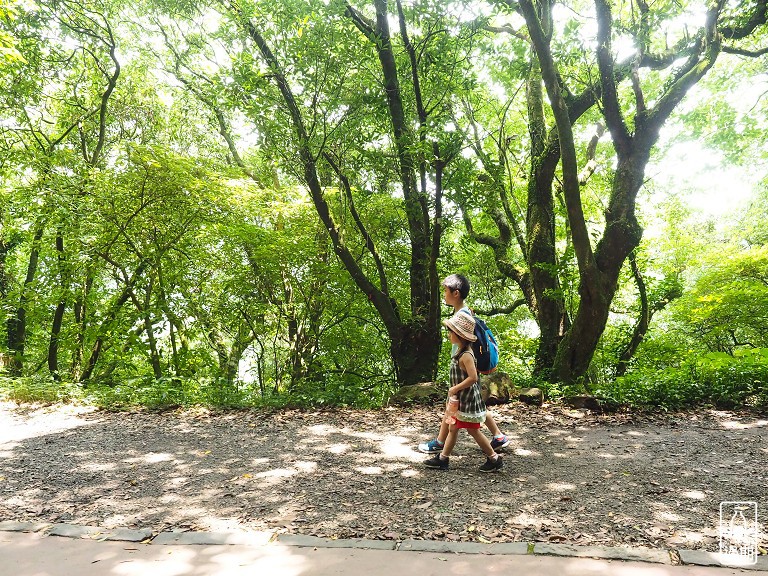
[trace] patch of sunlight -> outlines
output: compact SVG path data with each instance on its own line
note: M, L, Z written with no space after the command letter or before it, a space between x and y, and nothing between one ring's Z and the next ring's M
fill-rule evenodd
M506 523L510 524L526 526L533 526L538 528L544 524L548 524L548 522L536 516L522 512L514 517L506 520Z
M101 523L101 527L107 529L114 529L122 527L127 525L132 519L123 514L116 514L104 518Z
M241 525L236 519L228 518L220 518L207 516L200 521L205 524L207 529L214 532L231 533L230 537L233 542L240 543L240 540L247 542L248 533L243 531Z
M171 504L183 501L179 495L175 494L164 494L158 498L159 501L165 504Z
M119 563L112 567L110 573L129 576L137 574L141 574L145 576L172 576L189 574L194 571L195 552L174 547L172 551L161 555L160 550L158 546L158 557L153 559L145 560L138 558L131 558L131 562ZM96 561L101 560L98 557Z
M86 463L80 465L79 468L83 470L93 472L113 470L117 468L115 463Z
M304 557L300 551L296 551L290 546L254 546L245 551L239 550L235 552L219 551L208 558L206 566L212 566L212 570L206 569L206 573L213 574L228 574L237 575L244 574L294 576L306 575L317 571L318 569L313 559Z
M17 445L12 443L38 437L46 436L80 427L102 423L103 419L84 420L79 417L97 410L93 407L70 405L53 406L37 408L23 415L17 415L14 411L14 405L10 402L0 402L0 444L7 449L13 449Z
M571 436L569 436L565 438L566 441L571 442L583 442L583 438Z
M689 490L683 492L683 496L687 498L698 500L704 500L706 497L704 493L698 490Z
M758 420L753 422L747 423L740 422L732 420L722 422L722 426L727 429L736 430L741 430L768 426L768 420Z
M283 478L290 477L296 475L299 471L292 469L288 469L278 468L271 470L257 473L253 476L260 479L275 478Z
M374 466L369 467L358 467L354 469L362 474L369 475L381 475L384 471L382 467Z
M393 436L384 439L380 444L381 452L386 456L392 458L410 458L414 457L414 451L407 439L399 436Z
M338 455L343 454L349 450L353 446L347 443L336 443L338 444L333 444L325 448L327 451Z
M540 453L535 451L525 449L521 448L515 448L514 453L518 456L531 456L535 457L536 456L540 456Z
M251 464L252 466L256 466L269 463L270 459L268 458L255 458L251 460Z
M291 547L276 546L229 547L174 547L159 546L151 550L146 558L132 557L129 562L120 562L111 557L105 551L95 558L103 568L101 572L116 576L132 576L139 574L146 576L178 576L197 573L238 575L245 574L256 574L288 576L299 576L308 574L311 570L309 560Z
M150 464L162 462L172 461L176 458L171 454L165 453L155 453L151 452L141 456L133 458L125 459L124 458L123 462L131 463L135 463Z
M679 533L687 542L694 543L704 542L704 535L698 532L688 531L680 531Z
M387 437L381 434L369 432L363 432L357 431L347 428L338 428L324 424L320 424L305 428L301 435L306 436L312 435L326 437L332 434L341 434L370 440L379 441L385 440Z
M384 435L370 432L364 432L354 431L346 428L342 431L347 434L355 437L374 441L379 442L385 441L389 437Z
M666 511L655 511L654 514L654 518L660 521L669 522L676 522L682 520L682 519L679 515L672 512Z
M610 459L614 459L617 457L614 455L609 453L603 452L599 453L597 453L597 456L601 458Z
M176 487L182 486L187 483L189 479L186 477L174 477L169 480L168 483L173 486Z
M306 429L311 434L318 436L327 436L334 432L338 432L337 428L324 424L320 424L311 426Z
M625 433L628 435L644 437L646 434L642 432L632 430Z
M19 496L13 496L6 499L5 504L10 507L14 507L31 506L31 504L28 500L23 497Z
M551 491L559 492L571 490L575 490L576 486L570 483L556 482L546 484L546 488Z
M420 475L418 471L411 468L410 468L403 470L400 475L403 477L408 478L416 477Z
M317 462L311 461L298 461L294 463L294 467L298 469L299 471L307 473L311 473L316 471L318 465Z

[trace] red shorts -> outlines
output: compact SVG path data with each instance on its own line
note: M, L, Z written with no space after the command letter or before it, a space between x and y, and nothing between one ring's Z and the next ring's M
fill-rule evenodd
M480 429L482 424L471 422L466 422L456 419L455 427L458 429Z

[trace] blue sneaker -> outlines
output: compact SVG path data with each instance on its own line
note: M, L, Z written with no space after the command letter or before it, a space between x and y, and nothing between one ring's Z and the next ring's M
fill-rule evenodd
M510 443L510 439L505 435L500 438L493 438L491 442L491 446L494 451L498 452L503 449L507 447Z
M439 442L436 438L428 442L419 444L418 449L421 453L434 454L439 453L443 450L444 443Z

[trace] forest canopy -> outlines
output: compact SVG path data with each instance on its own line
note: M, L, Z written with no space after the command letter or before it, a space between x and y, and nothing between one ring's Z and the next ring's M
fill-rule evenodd
M446 380L448 353L440 322L448 313L440 281L450 273L466 274L473 286L467 303L490 325L501 344L501 371L518 387L539 386L550 398L587 392L615 405L675 407L697 404L768 406L768 186L765 135L768 50L766 0L700 2L479 0L142 0L128 4L120 0L0 0L0 300L4 314L0 390L11 399L89 398L108 404L332 404L380 406L402 385ZM717 200L716 212L704 210L704 199Z

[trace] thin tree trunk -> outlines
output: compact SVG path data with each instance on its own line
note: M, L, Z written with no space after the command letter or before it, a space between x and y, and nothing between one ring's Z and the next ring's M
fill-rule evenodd
M11 356L9 373L13 376L21 376L23 372L24 358L24 352L26 341L27 306L31 299L32 286L37 272L40 252L40 247L45 228L46 220L42 215L37 218L28 264L26 276L22 288L19 303L13 316L7 321L8 339L8 349Z
M60 226L57 230L55 241L59 271L60 289L61 295L53 316L49 346L48 351L48 364L49 370L54 380L61 381L61 376L59 372L59 341L64 315L66 308L66 296L69 290L69 285L68 274L66 268L66 259L64 248L63 232Z
M87 317L88 310L87 305L88 297L90 293L94 280L91 266L89 265L86 270L85 279L82 288L75 299L73 307L73 311L76 330L75 343L72 360L71 371L71 377L74 382L80 380L83 363L85 343L85 336L88 322Z
M630 254L629 259L632 271L638 290L641 306L638 320L634 327L632 335L619 356L618 362L615 371L617 377L623 376L626 372L630 360L643 340L650 324L651 315L645 283L637 265L635 253Z
M81 384L85 384L91 377L101 354L104 344L104 340L111 324L115 321L120 310L125 303L129 298L134 285L143 274L144 270L149 265L146 259L140 262L132 278L127 283L119 297L113 302L98 329L96 338L91 350L87 365L79 380Z
M150 353L150 360L154 376L156 380L162 379L163 374L160 355L158 350L156 337L154 331L151 313L151 306L152 282L150 281L146 290L146 294L142 309L145 327L145 331L147 335Z

